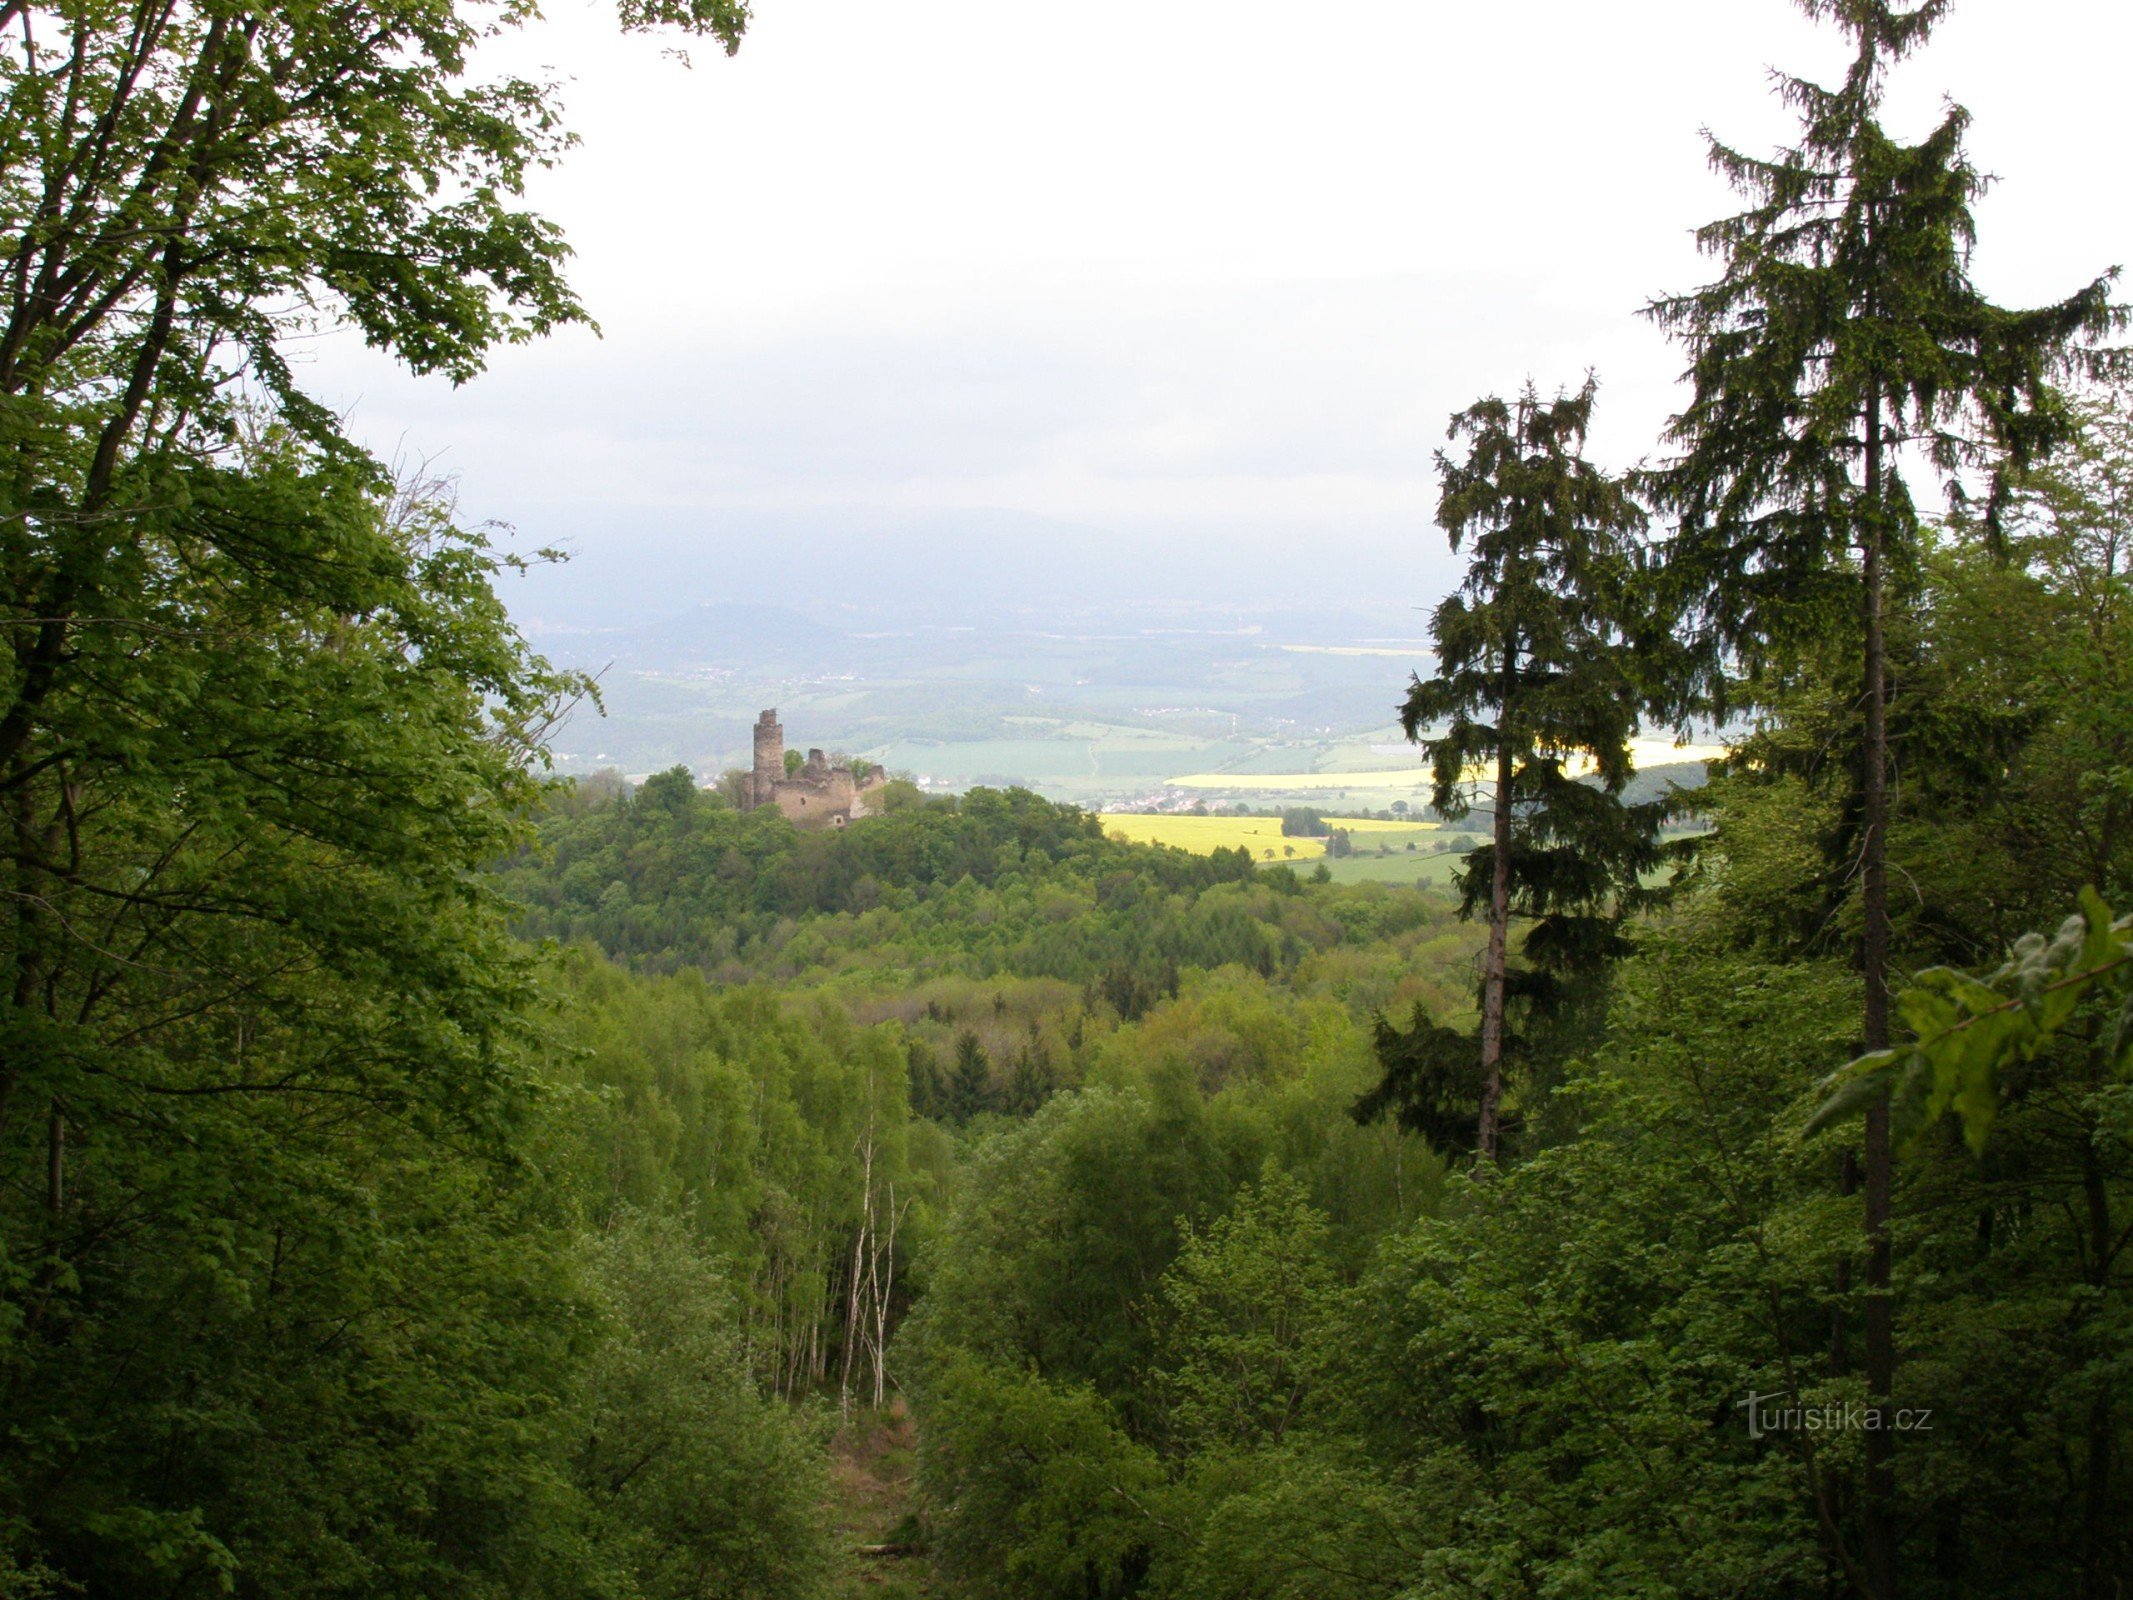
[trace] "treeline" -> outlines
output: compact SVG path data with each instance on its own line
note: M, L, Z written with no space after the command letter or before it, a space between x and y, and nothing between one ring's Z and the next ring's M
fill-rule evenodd
M1146 1081L1062 1100L979 1153L929 1252L937 1262L901 1353L920 1402L933 1548L966 1594L1015 1596L1264 1594L1318 1600L1491 1591L1786 1597L1843 1583L1840 1537L1858 1509L1864 1394L1848 1133L1805 1135L1831 1069L1855 1050L1860 980L1829 917L1821 841L1846 779L1748 766L1718 786L1699 887L1612 970L1602 1033L1569 1058L1527 1057L1502 1165L1429 1176L1416 1220L1353 1208L1307 1159L1206 1124L1204 1103ZM2123 1248L2133 1209L2133 1132L2096 1032L2026 1067L1981 1163L1952 1128L1928 1130L1899 1177L1898 1332L1906 1593L2045 1597L2124 1572L2133 1493L2116 1469L2133 1432L2118 1396L2133 1337ZM2028 703L2013 791L1919 773L1920 802L1901 830L1920 895L1914 960L2053 916L2097 863L2068 854L2042 875L2010 813L2096 824L2111 808L2064 758L2096 736L2097 693L2129 660L2105 680L2069 671L2063 695ZM1912 659L1976 666L1975 605L2007 598L2008 574L1976 568L1937 593L1952 630ZM2034 573L2001 621L2062 663L2094 662L2086 629L2035 626L2068 598ZM2133 887L2133 847L2118 829L2105 882ZM1399 1058L1406 1018L1379 1036L1379 1065Z
M978 1148L928 1247L927 1291L896 1354L919 1401L932 1549L962 1594L1349 1597L1580 1593L1780 1597L1865 1590L1860 1540L1868 1426L1858 1148L1853 1124L1822 1127L1832 1071L1859 1049L1858 766L1836 754L1858 730L1856 683L1840 655L1800 667L1700 800L1705 833L1672 901L1620 925L1627 950L1527 1024L1507 1054L1499 1159L1478 1160L1474 997L1376 1007L1366 1123L1402 1110L1438 1150L1402 1211L1329 1187L1318 1144L1292 1145L1154 1064L1098 1080ZM2133 1242L2133 1120L2114 998L2095 997L1952 1108L1906 1078L1891 1210L1896 1504L1902 1592L1946 1597L2113 1594L2133 1569L2127 1245ZM1891 948L1904 969L1991 968L2026 929L2052 930L2086 884L2120 907L2133 900L2133 807L2116 777L2133 755L2133 590L2119 553L2133 524L2133 421L2092 406L2077 448L2010 496L2004 554L1955 527L1928 543L1889 636L1901 770L1888 847L1904 879ZM2013 979L1965 1004L2023 1007ZM1379 1174L1368 1157L1343 1149L1333 1170Z
M908 803L861 827L800 832L769 811L742 813L678 769L551 812L536 845L503 871L526 936L588 941L643 972L702 966L726 981L787 980L895 967L909 976L1010 974L1097 985L1117 1011L1138 1012L1150 996L1146 975L1239 964L1269 975L1348 934L1387 935L1420 925L1433 914L1419 898L1382 893L1308 899L1290 868L1255 868L1247 849L1219 850L1205 856L1108 839L1094 816L1020 790L974 790L958 798Z
M634 862L639 889L679 926L717 929L734 881L695 877L696 852L744 828L762 839L766 870L803 851L826 864L814 882L849 882L861 862L876 869L877 904L856 919L833 891L823 906L787 905L760 971L632 958L629 925L592 921L618 943L585 941L565 952L552 1024L554 1060L601 1094L601 1113L578 1124L618 1204L681 1215L736 1283L732 1322L766 1392L879 1406L892 1390L891 1339L942 1259L933 1239L968 1155L1063 1094L1157 1069L1179 1076L1186 1099L1307 1098L1287 1113L1339 1148L1405 1149L1410 1209L1434 1168L1408 1135L1361 1135L1346 1112L1375 1076L1370 1019L1380 1007L1459 1008L1470 944L1444 901L1376 885L1318 885L1103 839L1083 815L1021 791L979 792L823 833L802 833L780 816L740 815L675 773L585 799L565 792L542 824L543 842L508 869L507 880L536 904L587 858Z
M1327 1195L1384 1187L1370 1215L1412 1212L1434 1181L1435 1165L1408 1135L1361 1128L1347 1112L1376 1073L1369 1010L1322 978L1272 982L1244 966L1183 970L1171 992L1129 1017L1063 984L933 984L911 1002L910 1016L804 989L718 986L696 971L637 977L588 952L565 962L553 1000L553 1069L582 1091L573 1103L573 1156L588 1190L622 1213L675 1216L733 1278L732 1322L765 1390L789 1397L833 1393L844 1408L887 1398L889 1338L951 1254L936 1247L937 1223L960 1189L967 1152L1024 1137L1014 1131L1050 1103L1162 1080L1177 1105L1276 1124L1240 1170L1254 1170L1270 1148L1309 1161ZM1344 950L1433 1004L1456 1003L1461 940L1404 960L1389 942ZM1043 1092L1018 1104L1024 1071L995 1060L981 1038L999 1027L1044 1063ZM943 1062L926 1040L936 1028L956 1041ZM1234 1183L1211 1171L1194 1178L1219 1197ZM1354 1163L1391 1165L1373 1179Z
M1379 1013L1376 1082L1352 1109L1422 1133L1449 1171L1416 1220L1357 1220L1287 1153L1217 1134L1152 1080L1059 1101L979 1154L937 1237L938 1268L907 1332L937 1552L962 1593L995 1597L1861 1596L2116 1596L2133 1583L2133 1310L2133 956L2133 766L2133 436L2106 279L2035 310L1994 306L1968 277L1977 193L1959 108L1914 144L1880 124L1885 81L1946 8L1820 5L1853 52L1841 82L1780 81L1800 137L1768 160L1713 144L1745 208L1702 232L1719 279L1652 308L1688 352L1690 395L1653 467L1618 477L1583 457L1598 388L1482 399L1453 418L1438 519L1468 569L1431 618L1434 672L1410 683L1402 721L1432 762L1435 810L1454 821L1488 801L1490 836L1458 877L1462 910L1487 932L1469 1005ZM1628 757L1638 727L1732 717L1751 725L1700 795L1638 795ZM1167 1116L1162 1147L1194 1151L1181 1173L1138 1130ZM1669 813L1693 804L1707 832L1668 838Z

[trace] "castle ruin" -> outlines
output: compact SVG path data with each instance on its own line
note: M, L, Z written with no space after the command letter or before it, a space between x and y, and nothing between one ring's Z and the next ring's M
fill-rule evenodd
M744 809L774 806L798 827L842 827L852 821L875 813L869 803L886 783L885 775L878 771L864 780L856 779L849 766L832 766L820 748L809 749L805 763L792 776L785 772L783 730L773 709L762 710L753 730L753 762Z

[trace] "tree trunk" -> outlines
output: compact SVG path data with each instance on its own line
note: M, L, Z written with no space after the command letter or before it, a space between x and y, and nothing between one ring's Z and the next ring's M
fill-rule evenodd
M1871 1053L1890 1044L1888 970L1890 935L1886 875L1888 817L1884 595L1885 513L1881 400L1878 383L1870 382L1865 413L1866 516L1862 544L1864 631L1864 811L1861 857L1863 931L1864 1049ZM1866 1238L1865 1368L1872 1419L1865 1443L1866 1473L1862 1529L1867 1578L1877 1600L1890 1600L1896 1591L1896 1539L1894 1523L1894 1442L1888 1409L1895 1369L1890 1233L1892 1162L1889 1100L1884 1090L1867 1107L1864 1135L1864 1226Z
M1829 1375L1834 1378L1842 1378L1850 1372L1849 1332L1850 1300L1852 1289L1852 1259L1846 1255L1837 1261L1834 1268L1828 1359ZM1840 1159L1838 1169L1839 1196L1849 1199L1859 1190L1859 1157L1856 1149L1845 1149Z
M861 1327L864 1274L873 1215L872 1171L874 1147L871 1113L863 1144L863 1181L862 1204L858 1229L854 1244L846 1307L840 1387L840 1416L848 1418L851 1405L851 1386L856 1347Z
M1493 1164L1497 1157L1499 1108L1501 1093L1510 884L1512 755L1508 726L1515 669L1515 646L1507 646L1498 718L1496 787L1493 803L1493 863L1488 940L1483 978L1482 1075L1478 1136L1479 1153L1483 1164Z
M2111 1506L2116 1434L2113 1385L2107 1380L2098 1383L2086 1417L2086 1455L2083 1478L2083 1600L2112 1600L2124 1592L2116 1580L2118 1548L2124 1540ZM2083 1332L2090 1332L2101 1322L2108 1305L2118 1234L2112 1208L2109 1181L2098 1153L2098 1127L2089 1120L2081 1143L2083 1192L2087 1225L2086 1276L2091 1292ZM2091 1020L2089 1059L2100 1067L2104 1060L2098 1023ZM2105 1073L2099 1072L2091 1088L2101 1090ZM2107 1348L2107 1341L2099 1340L2091 1348Z
M58 1247L57 1231L64 1204L65 1140L66 1136L64 1112L57 1096L51 1100L48 1116L47 1145L46 1202L53 1230L53 1250L56 1258Z
M886 1403L886 1328L892 1302L895 1266L895 1247L901 1214L893 1183L887 1184L888 1228L886 1242L882 1242L877 1229L875 1262L870 1268L870 1276L875 1281L874 1320L871 1353L875 1407L879 1411Z

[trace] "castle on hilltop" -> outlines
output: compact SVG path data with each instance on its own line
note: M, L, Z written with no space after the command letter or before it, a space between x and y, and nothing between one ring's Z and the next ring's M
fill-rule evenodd
M820 748L809 749L805 763L789 776L785 767L783 730L774 709L762 710L753 731L753 764L743 809L774 806L798 827L840 827L874 812L868 801L879 794L887 779L878 770L863 781L856 778L848 766L832 766Z

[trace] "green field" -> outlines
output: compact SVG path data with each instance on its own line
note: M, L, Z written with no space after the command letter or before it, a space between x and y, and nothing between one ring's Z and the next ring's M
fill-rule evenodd
M1386 856L1369 853L1325 860L1321 863L1335 883L1374 882L1415 885L1442 885L1449 882L1465 854L1419 847L1412 853L1401 850Z

